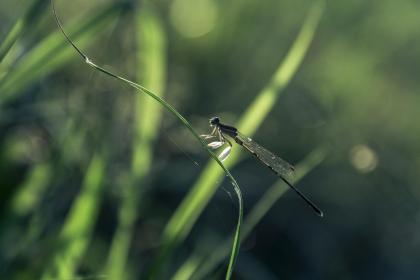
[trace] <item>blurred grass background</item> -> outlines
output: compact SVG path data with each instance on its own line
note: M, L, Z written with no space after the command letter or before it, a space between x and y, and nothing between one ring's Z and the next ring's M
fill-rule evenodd
M297 185L325 211L325 219L320 219L295 195L277 182L277 177L235 146L229 165L244 194L245 208L244 238L233 279L412 279L420 274L417 261L420 256L419 230L420 104L418 73L420 63L418 1L296 1L254 0L225 2L212 0L136 1L102 1L56 2L57 9L66 29L78 45L97 63L140 83L163 97L188 119L199 133L208 133L208 118L217 114L227 123L236 124L262 144L297 166ZM229 181L207 171L208 156L184 127L152 100L86 66L58 32L47 0L0 2L0 274L6 279L221 279L225 273L232 234L237 218L237 206ZM267 103L257 103L267 90L273 92ZM209 186L201 192L200 184Z

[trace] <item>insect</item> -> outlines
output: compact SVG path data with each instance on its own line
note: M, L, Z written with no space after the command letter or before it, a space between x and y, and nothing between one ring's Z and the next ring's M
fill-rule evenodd
M278 156L263 147L250 138L243 135L235 127L221 123L219 117L212 117L209 121L210 125L213 129L211 133L207 135L201 135L205 139L209 139L216 138L216 140L207 145L214 150L219 148L227 143L228 145L219 155L219 159L223 161L228 157L232 148L232 142L228 139L233 139L237 144L241 146L250 153L279 177L294 191L321 217L323 217L323 212L308 198L298 189L286 179L294 172L294 167Z

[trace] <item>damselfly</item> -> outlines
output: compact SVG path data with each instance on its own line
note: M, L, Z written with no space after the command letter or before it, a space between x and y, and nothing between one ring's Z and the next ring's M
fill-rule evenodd
M216 149L228 143L228 146L219 154L219 159L223 161L229 156L232 146L232 144L229 138L233 139L236 143L240 145L276 174L279 177L293 190L320 216L323 217L323 212L308 198L298 189L286 179L294 172L294 167L279 157L258 144L250 138L243 135L234 127L221 123L219 117L214 117L210 119L210 126L214 128L209 135L201 135L206 139L216 138L216 140L208 144L209 148Z

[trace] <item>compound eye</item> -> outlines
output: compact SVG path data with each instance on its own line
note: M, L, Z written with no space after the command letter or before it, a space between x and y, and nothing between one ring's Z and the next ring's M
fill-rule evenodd
M215 125L219 123L219 118L218 117L214 117L210 119L210 123L211 125Z

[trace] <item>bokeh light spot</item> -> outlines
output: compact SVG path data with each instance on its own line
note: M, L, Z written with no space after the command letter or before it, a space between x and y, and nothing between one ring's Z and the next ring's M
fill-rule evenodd
M170 12L171 19L172 23L176 30L184 36L189 38L193 38L201 36L206 34L212 30L215 25L217 18L217 7L213 0L175 0L172 4Z
M378 163L378 159L376 154L371 148L366 145L355 145L351 151L351 155L350 155L353 166L358 170L363 173L367 173L372 171L376 168Z

